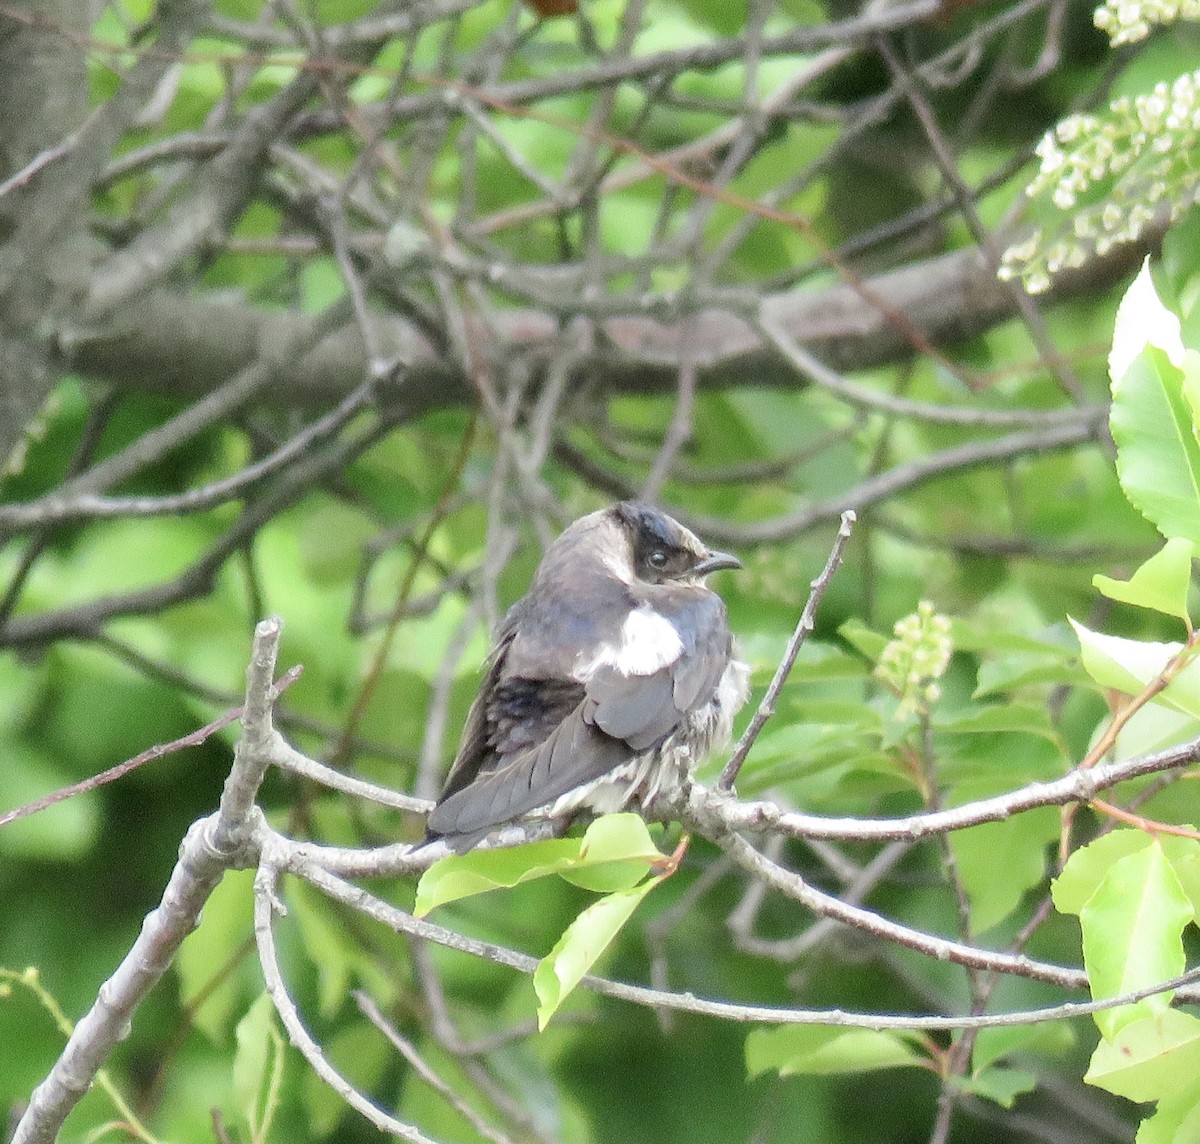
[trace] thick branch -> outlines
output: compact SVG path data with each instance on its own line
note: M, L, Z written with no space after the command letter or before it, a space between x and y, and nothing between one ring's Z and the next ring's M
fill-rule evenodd
M251 664L247 672L247 694L243 717L244 737L235 757L218 812L195 823L189 831L159 906L147 916L137 940L111 977L103 985L91 1010L79 1021L52 1071L34 1092L11 1144L52 1144L72 1108L85 1093L115 1046L126 1034L134 1012L169 967L183 941L195 928L203 905L227 869L246 860L244 849L257 814L253 801L266 763L260 747L271 739L271 687L281 625L273 619L258 625Z
M164 391L178 397L198 397L272 347L292 344L315 319L306 315L265 313L248 306L207 303L159 289L140 299L136 314L116 315L107 334L78 346L73 366L124 389ZM634 315L601 321L595 348L575 366L575 379L607 392L675 393L686 339L695 362L699 387L713 389L752 386L803 388L808 384L791 363L756 331L754 324L729 311L710 310L672 322ZM867 279L869 295L883 299L927 342L942 345L969 338L1013 316L1012 300L976 250L967 248ZM773 295L762 302L762 319L835 371L855 371L906 359L914 352L907 338L852 285L837 285L826 289ZM468 378L411 325L401 319L379 317L371 336L383 353L408 366L400 398L408 415L416 417L434 408L470 403L476 393ZM278 399L296 405L324 405L350 391L371 366L361 333L352 324L307 354L277 383ZM558 315L535 309L502 310L497 321L497 355L544 365L561 344ZM1063 300L1104 289L1131 272L1146 250L1130 246L1056 280L1050 299Z

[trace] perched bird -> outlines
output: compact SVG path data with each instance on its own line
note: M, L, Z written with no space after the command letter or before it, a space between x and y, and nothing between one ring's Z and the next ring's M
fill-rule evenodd
M600 814L645 804L688 772L712 749L728 741L733 716L747 698L748 667L733 657L725 604L703 581L710 572L742 567L736 557L708 549L693 533L659 510L634 502L624 502L575 520L546 551L528 593L510 609L498 631L482 685L469 715L455 761L428 821L427 839L444 839L455 851L465 852L492 831L515 821L562 817L584 808Z

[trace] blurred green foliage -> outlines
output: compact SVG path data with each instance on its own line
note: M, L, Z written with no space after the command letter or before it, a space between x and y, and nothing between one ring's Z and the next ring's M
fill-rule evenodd
M1093 574L1128 577L1157 544L1155 530L1123 497L1108 451L1084 447L966 471L908 490L862 521L778 709L739 780L739 791L830 814L899 815L925 806L921 778L897 748L896 703L870 672L896 621L926 599L953 619L954 652L930 716L942 794L953 804L1060 774L1085 754L1106 704L1076 662L1068 616L1130 639L1178 639L1177 622L1098 596ZM265 526L204 597L151 615L116 619L94 634L0 658L0 812L195 730L237 700L254 621L271 612L286 619L283 661L305 669L282 703L292 741L318 758L330 753L368 677L383 635L349 627L367 541L436 519L411 595L436 591L445 572L477 568L487 556L486 490L498 452L486 427L458 472L453 467L471 415L447 409L402 427ZM486 1058L495 1083L529 1112L523 1138L618 1144L751 1140L899 1144L928 1138L939 1080L927 1066L832 1078L764 1075L817 1049L793 1031L756 1034L747 1078L745 1028L682 1015L667 1019L576 989L544 1034L505 1043ZM71 1017L85 1011L158 899L187 825L216 805L237 727L0 831L0 967L38 966L44 987ZM285 1049L277 1098L264 1101L277 1053L251 948L246 876L227 877L176 967L140 1011L109 1072L159 1141L211 1139L215 1109L232 1140L375 1140L376 1134ZM960 970L841 937L793 966L737 951L725 924L742 891L731 875L684 901L719 855L699 840L681 871L655 888L599 965L607 977L647 982L659 919L671 988L755 1003L907 1013L970 1005ZM309 1024L344 1075L445 1144L481 1136L388 1047L353 1004L352 990L366 989L454 1091L474 1101L473 1061L455 1060L433 1039L409 944L294 885L280 932L285 971ZM843 492L867 474L975 439L967 428L853 416L831 393L747 387L698 394L685 460L694 469L779 459L843 429L837 446L763 481L708 484L670 477L662 500L738 526ZM374 685L352 762L357 774L410 790L425 736L428 707L448 649L458 646L441 755L447 763L476 685L488 633L460 593L401 624ZM187 569L234 518L225 508L188 516L119 520L58 528L31 569L15 614L28 615L159 582ZM899 115L779 207L814 215L816 233L831 247L912 203L937 174L913 153L914 123ZM1049 810L962 832L952 842L976 936L998 949L1014 939L1050 869L1059 818ZM746 570L718 582L761 698L833 533L822 527L780 543L745 546ZM1087 90L1105 61L1080 5L1071 6L1062 61L1019 105L997 104L962 146L962 171L998 169ZM441 907L444 925L544 956L592 896L548 878ZM304 263L232 249L214 253L200 281L265 307L320 311L346 289L332 257ZM290 832L348 845L418 838L416 821L273 775L263 794L272 821ZM428 950L464 1040L535 1019L537 997L525 977L434 947ZM996 407L1052 408L1062 402L1023 329L1011 322L960 348ZM20 1104L51 1064L63 1040L37 996L17 983L0 1000L0 1106ZM60 484L96 394L84 381L64 381L21 470L0 483L3 501L29 501ZM944 856L931 846L913 849L871 896L872 909L933 932L957 932L959 908L942 881ZM1026 1085L1010 1061L1079 1079L1090 1048L1060 1031L1030 1030L975 1056L977 1092L1004 1105ZM176 492L236 470L250 455L243 428L218 427L125 484L122 494ZM226 91L232 40L195 39L163 122L126 140L200 129ZM1052 311L1049 330L1096 402L1108 393L1104 360L1116 296L1095 296ZM553 175L569 163L592 97L575 93L542 108L557 118L504 118L499 132L539 171ZM738 286L787 275L819 252L810 234L762 220L743 235L721 273ZM742 34L747 6L710 0L654 1L644 51ZM831 148L832 127L786 123L730 184L752 200ZM666 181L657 178L611 194L599 210L604 249L635 256L651 241ZM936 359L874 370L858 380L914 400L955 404L972 398ZM525 12L525 73L544 77L587 54L573 20L535 25ZM673 400L625 394L607 403L609 427L654 452L672 422ZM169 397L126 397L107 424L96 456L110 456L182 408ZM409 533L381 553L364 578L363 613L387 614L416 556ZM539 191L496 152L476 175L488 211L531 202ZM716 110L656 108L641 144L663 148L720 124ZM736 99L745 79L741 63L688 74L677 93L710 101ZM596 508L607 496L553 462L541 474L568 517ZM1029 954L1065 964L1080 959L1079 927L1055 916L1034 933ZM531 261L556 259L564 235L552 218L498 240ZM880 89L877 65L855 60L832 72L822 93L847 102ZM124 50L149 4L124 3L101 12L91 34ZM491 0L466 12L453 33L465 51L510 16L508 0ZM522 593L540 552L532 525L497 585L502 607ZM755 927L763 937L788 938L812 922L792 905L768 897ZM67 1140L93 1139L118 1113L95 1090L68 1121ZM1195 247L1173 239L1164 253L1168 292L1195 290ZM294 59L258 65L239 99L261 103L294 76ZM452 148L437 157L433 217L451 215L461 176ZM579 424L570 442L636 485L645 459L613 456ZM1150 800L1142 812L1200 822L1194 782ZM995 993L1006 1009L1055 1002L1058 993L1032 981L1008 980ZM241 240L278 236L282 214L261 202L237 224ZM909 1058L908 1038L851 1043L869 1065ZM597 0L586 12L599 43L615 38L624 4ZM746 216L729 200L714 207L703 239L722 243ZM116 217L140 201L136 177L104 189L98 204ZM840 14L797 0L771 16L774 30ZM366 0L323 0L310 8L332 26L371 8ZM326 135L304 146L335 169L354 161L346 142ZM97 105L117 89L109 58L97 51L91 72ZM806 60L772 58L758 80L768 92ZM413 68L432 68L444 45L430 34L413 46ZM1007 210L1021 183L1016 173L984 205L989 219ZM387 94L389 75L365 74L351 93L364 102ZM968 11L920 34L948 40L981 15ZM788 844L783 857L820 878L824 869L804 846ZM689 266L656 266L656 287L686 286ZM374 889L411 909L416 886L400 880ZM253 21L260 4L220 0L220 15ZM0 579L12 582L23 550L0 549ZM1028 55L1036 38L1024 25L1003 50ZM988 1139L1023 1139L1000 1118ZM405 61L399 45L378 61L386 71ZM922 1049L926 1063L950 1043L937 1036ZM443 494L462 494L443 518L435 513ZM956 1138L977 1139L978 1122L964 1121ZM1027 1106L1061 1118L1051 1100Z

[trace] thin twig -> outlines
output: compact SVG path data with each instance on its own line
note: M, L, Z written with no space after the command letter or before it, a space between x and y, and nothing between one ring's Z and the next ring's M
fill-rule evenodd
M919 1030L931 1031L1035 1024L1095 1013L1163 992L1180 991L1200 978L1200 970L1193 970L1182 976L1121 997L1089 1002L1070 1002L1050 1007L999 1014L968 1016L931 1016L849 1012L841 1009L817 1010L740 1004L617 982L587 974L580 984L602 995L652 1008L665 1008L742 1023L776 1025L785 1024L826 1025L854 1028ZM274 860L328 896L350 906L396 932L407 934L531 975L540 963L538 958L490 942L468 937L410 914L327 871L304 856L302 848L276 835L269 846ZM1063 969L1054 966L1053 978L1060 978ZM1066 971L1077 988L1081 984Z
M842 513L838 533L824 568L819 576L811 582L809 595L798 622L772 680L752 719L737 744L716 785L718 790L726 792L732 789L738 774L764 725L774 712L777 699L793 667L801 647L814 629L817 609L840 563L857 517L854 510L848 509Z
M322 1050L305 1027L287 990L279 965L273 931L273 915L283 909L277 895L278 871L271 861L269 842L263 846L263 860L255 876L254 924L260 962L267 990L292 1043L300 1052L318 1077L332 1088L339 1096L377 1128L411 1144L437 1144L418 1129L391 1116L373 1104L333 1068Z
M418 1052L408 1039L402 1036L392 1023L387 1020L373 999L360 990L356 990L353 995L360 1012L374 1025L401 1054L423 1081L436 1092L480 1135L496 1144L513 1144L510 1137L496 1129L471 1105L467 1102L445 1081L441 1078Z

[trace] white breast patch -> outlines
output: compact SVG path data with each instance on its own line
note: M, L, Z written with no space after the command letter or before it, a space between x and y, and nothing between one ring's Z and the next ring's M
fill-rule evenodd
M594 658L576 669L575 677L584 683L601 667L612 667L624 675L648 676L675 662L682 655L683 647L679 634L671 622L648 606L644 605L631 611L622 625L619 642L601 646Z

